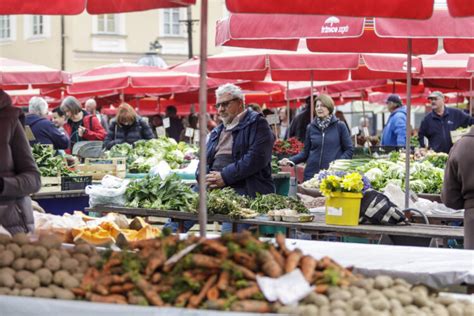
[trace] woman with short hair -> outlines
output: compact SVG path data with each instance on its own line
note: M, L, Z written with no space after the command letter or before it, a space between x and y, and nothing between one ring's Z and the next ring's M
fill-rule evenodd
M122 103L119 107L115 118L111 121L107 135L104 141L104 146L107 150L118 144L127 143L132 145L137 141L143 139L147 140L155 137L149 125L142 117L138 116L133 107L126 103Z

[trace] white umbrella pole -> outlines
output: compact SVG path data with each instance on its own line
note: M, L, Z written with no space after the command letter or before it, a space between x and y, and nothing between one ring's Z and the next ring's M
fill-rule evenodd
M200 52L200 78L199 101L199 163L199 215L200 237L206 237L207 215L207 209L206 202L207 198L206 193L206 186L205 177L207 172L206 141L207 117L206 113L207 107L207 41L208 7L208 0L201 0L201 16L200 31L201 35Z
M412 68L412 39L408 39L407 65L408 69L407 74L407 109L406 132L406 140L405 177L405 208L409 208L410 192L409 180L410 176L409 172L410 170L410 150L411 128L411 82L412 72L411 74Z
M314 116L314 106L313 89L313 79L314 81L313 75L313 71L311 71L310 74L310 103L311 101L310 110L310 121L312 121Z
M290 118L290 108L289 91L289 81L287 81L286 89L287 109L287 116L288 124L287 128L289 128Z
M470 98L469 106L470 104L469 113L472 117L473 105L473 76L471 73L470 84L470 95L469 100Z

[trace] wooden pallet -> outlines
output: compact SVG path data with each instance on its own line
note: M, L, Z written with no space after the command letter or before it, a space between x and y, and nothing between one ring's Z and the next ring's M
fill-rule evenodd
M61 178L62 177L59 176L55 177L41 177L41 183L42 185L40 190L39 193L56 192L60 192L61 190Z
M84 164L76 165L76 171L79 175L83 175L92 176L92 180L100 180L107 174L121 178L125 178L126 174L126 158L86 158Z

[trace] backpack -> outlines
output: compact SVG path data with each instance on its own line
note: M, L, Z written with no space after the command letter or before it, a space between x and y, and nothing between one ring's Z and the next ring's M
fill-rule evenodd
M369 189L364 194L361 203L359 223L366 223L386 225L394 225L403 222L408 225L408 221L403 212L393 203L390 200L387 196L375 190Z

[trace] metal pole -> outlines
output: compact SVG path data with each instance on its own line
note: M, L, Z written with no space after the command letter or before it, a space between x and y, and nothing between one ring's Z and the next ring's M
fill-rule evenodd
M472 116L473 108L473 96L474 98L473 93L473 76L471 73L470 84L470 98L469 96L470 102L469 101L470 106L469 111L470 116Z
M61 46L61 70L65 71L65 17L62 15L60 18L61 36L61 42L60 40Z
M407 109L406 132L406 146L405 151L406 149L405 168L405 208L409 208L410 192L409 180L410 176L409 172L410 170L410 150L411 128L411 82L412 76L411 72L412 62L412 39L409 38L408 41L407 64L408 68L407 75Z
M207 209L206 200L207 200L205 176L207 171L206 142L207 116L206 117L207 103L207 35L208 13L208 0L201 0L201 13L200 36L201 40L200 47L200 78L199 101L199 154L199 195L199 215L200 237L206 237L207 215Z
M290 115L290 108L289 91L289 81L287 81L286 91L287 107L287 117L288 123L287 130L288 128L289 130L290 120L291 122ZM288 130L287 131L288 134Z
M310 103L311 101L310 110L310 121L312 121L314 116L314 106L313 89L313 71L310 71Z

